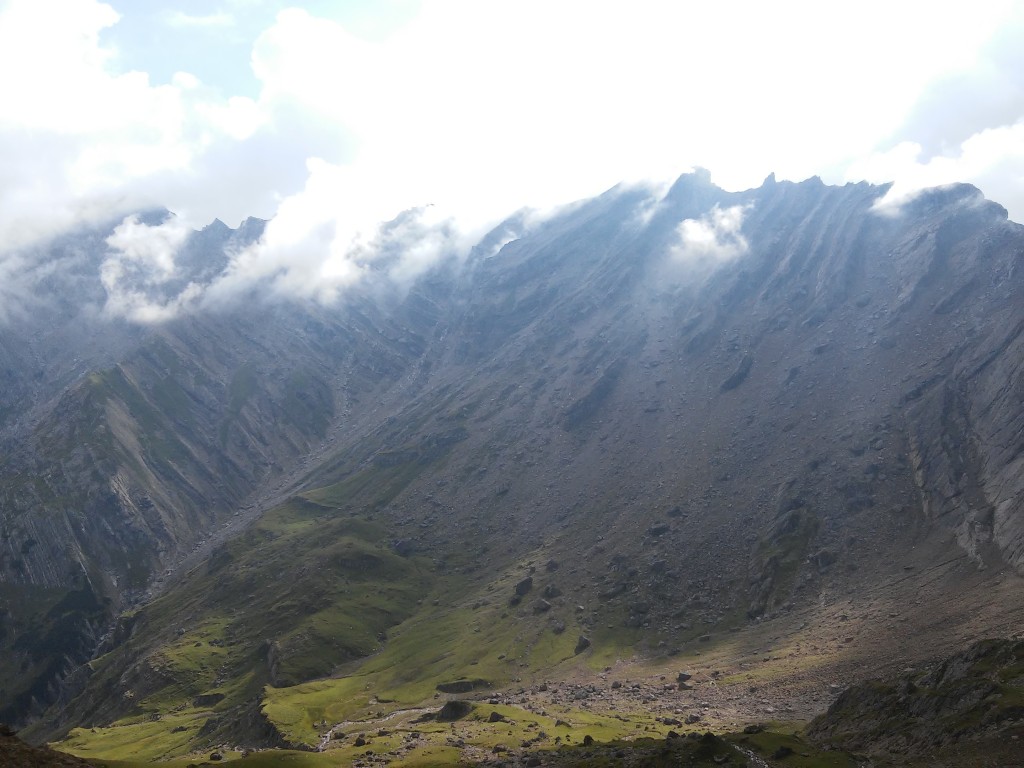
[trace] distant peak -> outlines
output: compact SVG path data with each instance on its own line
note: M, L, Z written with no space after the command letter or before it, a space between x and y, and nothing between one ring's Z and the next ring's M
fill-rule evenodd
M171 219L176 218L176 214L165 208L157 208L142 210L135 215L140 223L150 227L154 227L159 226Z

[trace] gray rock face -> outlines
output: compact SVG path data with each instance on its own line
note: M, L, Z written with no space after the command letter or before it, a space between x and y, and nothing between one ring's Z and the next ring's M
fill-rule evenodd
M827 711L811 723L808 733L816 741L858 751L921 754L923 750L953 743L1010 742L1009 735L1017 724L1020 712L1018 700L1024 685L1019 673L1024 656L1024 642L1008 640L987 640L975 644L965 650L926 669L908 672L898 677L861 683L845 689Z
M1020 245L1008 237L1014 226L1009 224L1003 232L978 234L980 212L961 213L933 227L937 254L929 268L939 274L930 281L937 284L919 299L923 311L931 310L945 354L933 373L904 394L911 458L925 513L932 519L954 530L962 547L981 564L987 544L994 544L1005 560L1019 570L1024 568L1024 401L1024 331L1019 280ZM959 320L952 326L940 321L951 315Z
M94 653L108 623L125 607L138 601L155 583L246 509L255 511L261 498L298 468L310 452L323 445L331 422L389 383L415 361L424 339L410 330L409 309L427 333L435 316L421 293L388 305L388 299L353 303L338 311L313 307L263 306L182 319L158 327L126 329L114 321L84 319L82 307L71 304L40 319L79 332L110 338L86 347L76 360L101 366L74 379L62 333L51 344L30 325L15 323L5 328L8 350L21 344L60 374L32 378L11 359L28 412L6 420L0 466L0 582L22 592L28 600L0 602L0 688L0 718L16 722L41 709L53 695L55 682ZM221 253L235 242L235 234L225 228L202 233L182 261L197 260L219 243ZM39 654L38 647L49 648L61 663Z

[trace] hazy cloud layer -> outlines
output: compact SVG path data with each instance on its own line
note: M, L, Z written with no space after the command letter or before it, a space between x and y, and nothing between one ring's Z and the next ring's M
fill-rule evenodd
M874 155L856 167L861 177L873 181L897 179L892 188L879 203L878 208L893 210L924 189L968 180L976 185L990 198L1007 206L1013 219L1020 220L1019 202L1015 208L1014 201L1024 200L1024 118L1012 125L979 131L953 150L926 158L922 145L912 142L903 143L886 152Z
M187 28L196 27L204 28L211 27L229 27L234 25L236 20L233 14L225 12L217 12L208 14L194 15L178 10L167 10L163 16L164 22L173 27L183 27Z
M745 206L733 206L723 209L716 205L710 212L700 219L687 219L681 222L677 228L678 242L670 251L673 261L699 265L712 265L732 260L746 253L749 245L741 230L744 216L747 210Z
M966 181L979 187L988 198L1007 206L1012 219L1024 223L1024 45L1024 14L1019 3L1008 3L1006 14L986 45L968 54L970 60L937 76L916 95L902 123L894 127L891 137L872 152L853 161L845 173L847 180L866 180L878 183L896 181L880 206L892 210L925 188Z
M200 288L192 283L183 289L166 289L177 275L175 259L179 251L192 231L185 222L172 216L160 224L150 226L141 222L136 215L125 219L105 241L110 249L100 268L100 277L108 297L104 310L111 315L145 323L161 321L172 317L198 297Z
M184 289L162 269L173 262L165 228L125 224L103 268L110 312L143 321L252 290L329 300L371 271L409 281L444 254L464 252L488 227L525 205L547 208L600 192L622 180L671 178L697 164L711 169L715 182L731 190L755 186L772 170L782 179L894 181L892 201L926 186L957 180L973 182L1024 221L1023 118L1019 3L981 0L966 14L958 4L868 2L846 8L809 2L716 4L581 2L470 2L425 0L408 21L384 34L366 34L372 23L346 24L324 15L331 4L284 9L245 47L252 69L250 96L225 86L208 67L209 83L190 73L188 48L182 48L176 74L156 83L136 56L129 68L115 46L122 13L141 25L139 5L91 0L8 0L0 5L0 66L13 75L0 80L0 271L5 307L30 284L31 245L83 223L102 221L163 205L177 213L176 226L198 227L218 216L233 226L249 215L273 219L261 243L231 257L229 267L214 281ZM202 6L171 3L149 10L151 24L189 32L181 38L209 59L218 49L218 35L237 35L253 12L239 0ZM742 241L730 240L726 210L680 229L682 243L724 253Z

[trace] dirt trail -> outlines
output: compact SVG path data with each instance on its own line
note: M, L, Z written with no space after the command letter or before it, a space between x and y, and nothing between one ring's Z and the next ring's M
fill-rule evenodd
M336 732L342 732L346 729L355 727L360 730L371 730L375 728L379 728L384 724L406 715L422 715L435 710L428 708L411 708L396 710L385 716L363 720L348 720L337 723L330 727L320 738L316 751L320 752L325 750Z

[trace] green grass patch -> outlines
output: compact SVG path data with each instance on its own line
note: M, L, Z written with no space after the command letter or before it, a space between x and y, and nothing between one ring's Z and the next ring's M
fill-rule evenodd
M181 755L189 751L191 741L206 721L205 717L193 715L169 715L158 720L150 718L143 722L117 723L109 727L88 729L80 728L73 729L63 741L54 746L61 750L89 760L121 760L143 762L153 762Z
M309 682L287 688L267 687L263 712L292 741L312 744L320 737L316 722L334 723L358 717L380 708L373 701L388 700L387 709L414 707L433 700L438 685L462 679L483 679L495 687L505 686L515 676L554 669L559 665L581 663L574 651L579 632L571 616L563 616L567 629L559 635L552 631L549 615L534 615L526 603L515 609L508 608L505 597L518 577L514 568L493 584L491 592L469 592L464 582L455 576L439 578L432 594L445 597L443 605L435 606L429 596L414 615L389 631L389 638L380 652L344 669L343 677Z
M228 650L221 645L225 638L229 623L228 619L217 617L206 621L188 633L181 636L178 641L163 649L161 655L169 667L176 672L189 672L199 674L209 674L227 658Z
M794 734L788 734L773 730L767 730L757 734L732 734L727 739L762 759L777 760L782 764L796 768L856 768L861 764L847 753L835 751L821 751Z
M415 461L406 461L392 466L371 468L357 473L341 482L303 494L304 498L323 506L347 510L376 510L391 502L422 471L423 466Z
M134 637L94 666L97 691L106 686L132 688L138 695L114 707L119 717L164 718L131 726L159 732L167 729L166 715L189 712L223 713L228 728L232 709L258 701L266 684L286 686L318 678L379 651L389 630L415 613L437 577L432 563L422 558L400 556L388 546L387 531L378 524L297 498L267 514L250 530L224 547L207 565L196 570L178 587L145 608L136 618ZM104 758L136 757L124 753L117 740L125 730L76 733L74 746ZM148 748L146 738L139 739L146 756L176 754L179 749L204 743L194 732Z
M213 765L226 763L235 764L249 768L338 768L339 762L334 754L291 750L273 749L252 751L244 753L232 750L217 750L222 756L222 761L211 762L209 756L214 750L208 749L183 756L156 761L144 759L117 759L108 757L88 758L97 762L98 767L109 768L151 768L155 765L161 768L184 768L201 764ZM54 747L74 755L63 743Z

